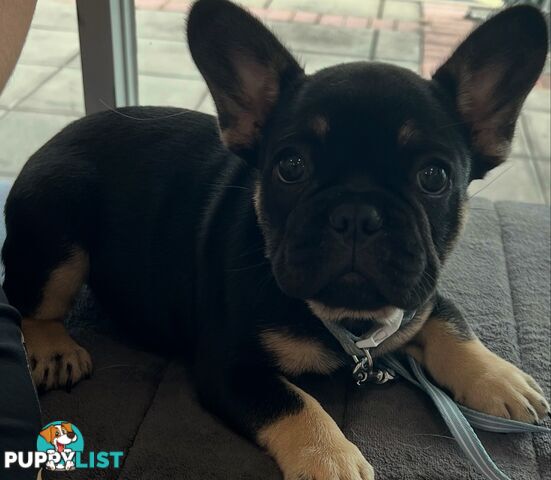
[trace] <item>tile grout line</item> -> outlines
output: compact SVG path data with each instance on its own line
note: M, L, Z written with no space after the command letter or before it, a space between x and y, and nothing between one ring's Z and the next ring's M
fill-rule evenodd
M69 29L66 27L61 26L61 27L46 25L35 24L30 27L34 30L38 30L48 32L70 33L75 35L78 36L78 29Z
M530 157L531 162L537 178L537 182L539 183L541 192L544 200L545 204L550 205L551 203L551 197L550 190L545 186L541 177L545 174L540 170L539 163L546 160L539 160Z
M370 48L369 56L369 60L374 61L375 59L379 39L379 35L380 29L371 29L373 33L372 34L372 42ZM382 19L385 4L385 0L381 0L378 6L377 19Z
M60 108L60 109L43 108L37 107L25 107L21 106L13 109L11 112L16 113L31 113L52 115L74 117L79 118L84 116L84 112L77 112Z
M419 75L425 78L424 66L425 58L426 31L424 24L419 30L420 41L419 64L419 69L418 71ZM420 25L425 22L425 12L424 3L419 3Z
M541 177L540 170L537 165L535 158L537 158L535 146L534 145L529 134L529 130L526 121L525 113L521 113L520 117L520 121L521 127L523 131L526 144L528 149L530 162L535 174L536 178L537 186L539 186L540 194L543 198L545 203L549 205L550 203L545 186Z
M202 104L208 96L209 92L209 91L207 87L201 95L198 102L197 102L193 108L194 110L199 111L199 109Z
M147 71L139 71L138 76L142 75L144 76L160 78L164 78L178 80L201 82L203 81L202 77L198 76L194 76L187 74L163 73L159 72Z
M384 15L384 12L386 4L386 0L381 0L378 7L377 16L378 19L382 19Z
M79 56L79 52L78 51L62 64L56 68L56 70L49 75L37 86L29 93L18 100L9 110L10 111L17 109L20 104L25 101L34 94L49 81L56 75L72 61Z

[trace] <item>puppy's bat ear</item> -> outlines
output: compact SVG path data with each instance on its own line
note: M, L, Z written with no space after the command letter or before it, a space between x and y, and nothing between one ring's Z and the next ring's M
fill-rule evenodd
M195 62L207 83L217 108L222 140L229 148L238 153L252 152L259 139L262 128L283 91L303 75L303 70L288 51L267 28L262 25L258 20L241 8L225 0L198 0L191 10L188 20L187 32L190 51Z
M454 105L467 128L474 154L472 179L483 177L486 172L503 162L508 155L516 124L523 102L537 80L543 68L548 50L547 22L539 9L528 6L517 6L502 11L473 31L444 64L434 73L433 80L440 85L452 96Z

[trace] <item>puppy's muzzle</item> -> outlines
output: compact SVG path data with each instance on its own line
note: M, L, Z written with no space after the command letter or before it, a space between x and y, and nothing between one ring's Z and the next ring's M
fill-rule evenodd
M379 209L370 203L351 202L337 204L329 213L329 224L333 233L349 247L355 246L360 247L366 244L374 234L381 230L383 223L382 215Z

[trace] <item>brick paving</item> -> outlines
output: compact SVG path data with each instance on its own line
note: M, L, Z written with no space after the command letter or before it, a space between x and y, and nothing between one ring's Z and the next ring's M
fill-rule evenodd
M428 0L241 0L243 4L270 26L305 64L308 72L346 61L369 60L387 61L413 70L428 78L458 43L477 23L468 16L471 6L481 7L474 2ZM16 174L29 154L66 123L84 114L78 43L75 0L40 0L28 40L19 64L9 86L0 98L0 176L10 177ZM140 104L167 104L213 112L213 105L205 85L193 64L185 43L183 32L185 17L192 2L185 0L135 0L138 42ZM550 79L547 67L522 114L510 162L511 170L502 167L485 181L473 186L474 193L503 173L501 177L479 194L488 198L518 200L539 203L550 203Z

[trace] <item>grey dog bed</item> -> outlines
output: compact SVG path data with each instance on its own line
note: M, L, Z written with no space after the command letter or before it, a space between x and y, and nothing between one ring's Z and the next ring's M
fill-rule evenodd
M125 450L124 464L120 470L93 470L51 475L46 478L159 480L256 479L281 479L275 463L257 448L228 429L200 406L183 365L128 345L105 332L106 322L90 296L84 293L68 320L75 335L92 354L95 364L94 377L77 385L71 393L56 391L41 396L44 422L62 419L76 423L85 438L85 450ZM477 200L473 203L463 239L448 264L442 283L443 290L458 304L484 342L496 352L522 367L540 382L549 398L551 384L550 273L550 220L548 207ZM330 378L305 380L309 390L321 401L349 438L356 443L376 469L378 479L478 479L482 478L465 459L425 394L403 381L383 386L356 387L344 373ZM551 480L551 437L540 434L493 434L480 432L480 438L497 464L514 480Z

